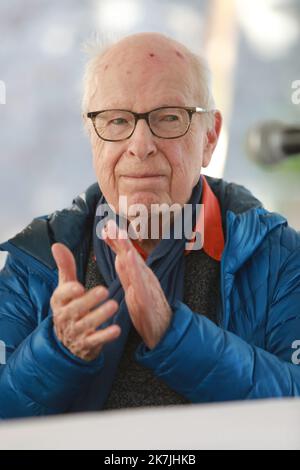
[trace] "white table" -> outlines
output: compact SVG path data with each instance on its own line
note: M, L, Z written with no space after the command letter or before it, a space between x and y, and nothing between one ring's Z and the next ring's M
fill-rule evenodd
M0 449L106 449L110 450L139 449L157 450L170 449L300 449L300 399L281 399L202 405L184 405L168 407L139 408L128 410L78 414L5 421L0 422Z

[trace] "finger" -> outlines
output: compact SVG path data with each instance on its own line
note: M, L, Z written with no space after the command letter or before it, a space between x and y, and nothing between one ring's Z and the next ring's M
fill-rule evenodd
M153 301L156 296L160 297L161 301L165 303L167 302L166 298L159 281L155 274L153 272L145 263L137 252L133 250L127 255L128 262L132 267L132 285L136 286L135 292L140 293L136 297L135 304L139 304L141 306L145 306L149 307Z
M116 240L118 236L118 230L117 226L113 220L108 220L107 224L106 224L105 228L102 229L102 236L104 241L109 245L112 250L116 253L118 252L118 245L116 244Z
M117 325L112 325L102 330L100 330L90 335L85 338L84 343L86 347L96 347L114 340L115 339L119 336L121 332L121 328Z
M139 277L139 279L141 283L144 287L148 284L150 278L155 284L159 282L157 278L151 269L145 262L141 255L134 249L133 249L129 252L131 253L128 258L128 262L131 264L132 263L135 268L135 272Z
M119 253L116 257L115 264L117 273L119 277L121 283L125 291L129 286L130 284L130 280L128 271L126 265L126 257L123 255L119 255Z
M140 254L136 249L132 249L130 250L134 256L135 259L138 266L143 268L143 269L145 273L148 269L152 272L150 268L148 268L148 267L144 260ZM133 245L132 248L134 248Z
M85 316L74 324L74 331L76 335L81 334L90 330L94 330L100 326L118 311L119 305L115 300L111 299L106 302L101 306Z
M102 238L105 242L112 250L115 253L117 253L117 247L115 245L113 240L108 236L107 232L103 229L102 230Z
M106 230L102 229L102 236L104 240L111 248L116 254L126 253L130 249L132 245L128 238L128 234L126 230L120 229L117 225L113 220L109 220L106 227Z
M55 289L51 298L51 306L53 310L65 305L74 299L82 295L85 291L84 287L79 282L71 281L63 284Z
M140 262L138 258L139 258L139 254L136 252L137 251L133 249L128 252L126 257L127 259L127 264L131 266L131 276L133 280L138 286L143 287L144 287L143 279L145 275L145 271L147 267L144 261Z
M151 303L144 295L144 291L140 289L138 285L131 279L131 283L125 290L125 299L128 310L130 316L134 326L141 335L141 324L148 320L142 318L145 312L145 308L151 309Z
M59 285L60 285L66 282L73 281L77 281L76 263L73 254L68 247L60 243L54 243L51 248L53 256L58 268L59 281Z
M139 303L140 298L137 300L135 291L132 285L126 290L125 297L126 303L128 306L130 316L133 323L137 331L139 331L139 329L138 325L141 321L141 316L140 314L141 310L141 306Z
M131 269L130 270L130 274L131 286L133 287L134 291L139 293L139 295L134 297L137 297L139 305L148 305L147 301L147 297L149 286L146 277L146 271L147 267L143 261L141 264L138 261L138 253L133 249L128 252L126 257L127 259L127 265L130 265Z
M108 289L103 286L98 286L92 289L91 289L79 298L75 299L62 308L62 312L60 316L60 320L64 323L70 320L74 321L79 319L86 315L93 308L99 303L107 299L109 293Z

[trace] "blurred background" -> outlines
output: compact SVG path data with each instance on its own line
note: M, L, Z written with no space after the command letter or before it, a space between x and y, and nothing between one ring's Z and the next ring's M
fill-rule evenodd
M300 230L300 157L288 158L275 165L262 165L249 158L248 131L260 123L271 121L281 121L288 125L300 125L300 95L294 87L300 86L300 0L84 0L51 0L1 0L0 9L0 242L5 241L26 226L35 217L69 206L73 198L96 180L93 173L89 143L83 131L80 110L82 72L86 58L81 46L95 31L105 36L121 36L141 31L157 31L167 34L207 57L214 76L214 93L217 105L224 115L224 131L211 163L205 173L244 185L262 201L267 209L282 213L296 229ZM4 261L4 256L0 254L0 268Z

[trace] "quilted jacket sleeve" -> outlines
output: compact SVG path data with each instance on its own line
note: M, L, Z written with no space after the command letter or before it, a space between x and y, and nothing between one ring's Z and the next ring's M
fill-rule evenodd
M51 314L45 317L41 316L40 308L48 305L51 293L41 278L33 273L16 258L9 254L5 265L0 274L0 339L1 343L0 368L0 419L52 414L65 412L74 398L82 391L83 384L87 384L89 379L102 368L102 356L91 362L83 361L70 353L59 341L55 336ZM39 299L40 305L36 303L34 299Z
M291 253L282 267L268 315L265 338L265 349L250 344L231 332L222 329L203 316L191 311L184 303L176 302L172 324L158 345L152 350L148 350L144 344L140 345L136 353L137 361L149 368L172 388L193 402L202 402L268 398L275 397L300 397L300 248Z

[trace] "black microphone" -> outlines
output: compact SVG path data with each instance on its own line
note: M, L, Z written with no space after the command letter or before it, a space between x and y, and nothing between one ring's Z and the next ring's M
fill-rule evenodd
M288 158L300 155L300 126L292 125L286 125L277 121L269 121L267 122L261 123L249 130L246 139L246 150L250 159L258 163L266 165L274 165Z

